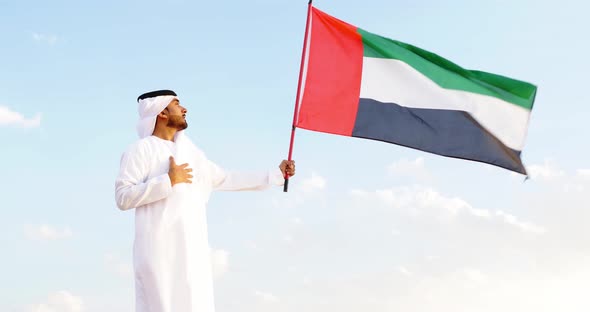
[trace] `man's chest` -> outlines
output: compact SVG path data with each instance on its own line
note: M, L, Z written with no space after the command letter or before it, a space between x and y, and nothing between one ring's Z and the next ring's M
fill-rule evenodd
M170 167L170 156L174 157L174 160L177 165L188 164L188 168L191 168L193 177L192 181L194 186L203 186L211 184L211 175L209 162L200 151L196 150L178 149L174 146L162 145L164 146L156 146L151 149L148 162L149 172L148 179L154 177L159 176L168 172Z

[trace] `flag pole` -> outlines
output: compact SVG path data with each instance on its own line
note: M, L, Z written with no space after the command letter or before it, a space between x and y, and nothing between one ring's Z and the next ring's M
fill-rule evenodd
M291 132L290 143L288 155L288 160L291 161L296 127L296 120L299 107L301 87L302 83L302 79L306 53L308 37L309 28L311 20L311 15L312 1L314 0L309 0L308 5L306 24L305 31L300 68L298 83L294 112L292 127ZM288 191L289 176L286 173L284 177L285 178L283 191L286 192Z

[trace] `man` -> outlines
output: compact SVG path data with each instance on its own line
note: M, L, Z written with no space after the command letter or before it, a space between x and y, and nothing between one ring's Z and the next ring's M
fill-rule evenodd
M160 90L143 94L138 98L140 119L137 128L140 139L123 154L115 188L117 206L122 210L135 209L135 228L134 259L136 294L136 312L214 312L214 307L212 275L207 234L206 207L210 194L214 190L262 190L271 185L282 185L284 175L293 176L295 172L295 162L283 160L277 169L268 173L246 174L227 172L206 158L205 154L195 146L185 134L187 109L181 106L176 94L169 90Z

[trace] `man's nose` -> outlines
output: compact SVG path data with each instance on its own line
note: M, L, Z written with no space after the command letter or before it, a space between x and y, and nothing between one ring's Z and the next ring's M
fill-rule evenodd
M186 108L182 107L182 111L185 115L188 111Z

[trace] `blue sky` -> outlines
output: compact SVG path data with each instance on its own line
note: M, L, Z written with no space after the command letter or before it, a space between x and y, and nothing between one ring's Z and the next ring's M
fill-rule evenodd
M315 1L317 8L364 29L433 51L467 68L488 71L532 82L539 87L523 157L532 177L531 181L491 166L436 156L392 145L298 130L295 145L298 173L286 195L278 188L262 193L216 193L209 205L209 230L216 275L217 311L434 311L567 311L588 311L590 304L585 291L590 287L590 212L586 194L590 191L589 98L586 86L589 71L588 4L583 1L365 1ZM305 22L306 1L191 2L187 1L0 1L0 75L1 205L0 310L15 312L132 311L134 301L130 261L133 236L133 213L118 211L114 201L114 182L121 154L135 139L136 97L147 90L173 88L189 111L189 134L213 161L229 169L262 170L276 166L287 152Z

